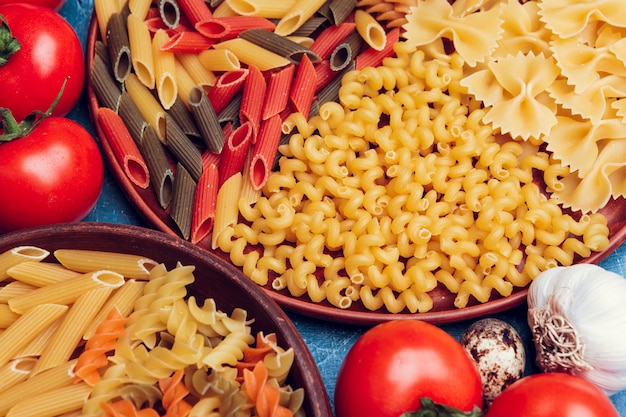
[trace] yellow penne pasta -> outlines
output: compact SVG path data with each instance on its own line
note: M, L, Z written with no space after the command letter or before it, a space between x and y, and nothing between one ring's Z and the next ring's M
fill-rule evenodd
M184 53L176 54L176 57L196 84L202 87L207 91L215 84L216 78L215 74L208 68L204 66L200 59L198 54Z
M291 10L296 0L226 0L225 2L231 10L240 15L258 16L270 19L280 19Z
M79 296L70 308L49 343L44 349L33 371L35 374L44 370L52 368L68 361L82 337L87 327L101 308L111 293L113 289L112 287L100 287L85 292Z
M187 105L188 105L190 95L193 89L197 86L195 82L179 60L176 60L176 78L178 95L180 99Z
M19 314L24 314L30 309L41 304L47 303L54 304L71 304L81 295L90 290L101 287L117 288L124 284L124 277L120 274L110 271L103 270L84 274L76 278L60 282L36 289L27 294L21 295L13 298L8 301L11 310Z
M102 40L106 45L106 30L109 19L114 13L118 13L122 9L120 9L117 1L105 0L94 0L94 9L98 23L100 34Z
M5 329L15 322L21 315L17 314L10 310L8 304L0 304L0 329Z
M54 283L80 276L79 272L70 270L56 263L46 262L25 262L12 267L7 271L8 275L15 280L36 287L42 287Z
M208 49L197 55L204 68L210 71L228 71L240 69L241 65L236 55L231 51L227 49Z
M149 10L152 4L152 0L128 0L128 7L131 15L133 15L143 21L146 17Z
M163 141L165 137L166 112L158 101L153 95L151 91L140 81L135 73L131 73L125 80L126 91L147 123L151 125L160 140Z
M274 32L279 35L284 36L290 35L300 27L311 17L316 13L327 0L298 0L293 3L291 8L281 17L276 27Z
M62 317L54 322L37 335L34 339L18 352L14 356L14 358L39 357L43 353L44 349L49 343L62 321Z
M227 49L237 56L238 60L248 65L252 65L262 71L278 68L288 65L290 63L288 59L272 52L242 38L236 38L234 39L227 40L214 45L214 48L219 49Z
M150 272L157 262L147 257L136 255L102 251L98 251L75 249L59 249L54 252L54 256L65 268L82 273L86 273L91 271L104 270L114 271L122 275L127 278L145 280L149 279Z
M33 357L26 358L20 358L10 361L4 366L0 368L0 393L15 385L27 379L29 376L37 359Z
M5 280L10 277L7 274L8 269L20 263L30 261L40 261L46 258L49 254L49 252L43 249L33 246L19 246L11 249L0 254L0 282Z
M144 22L144 19L139 15L131 12L127 19L127 28L133 68L139 80L148 88L154 88L155 82L154 61L151 43L151 36L148 28ZM146 3L150 4L150 1L140 0L133 0L128 4L137 3Z
M67 306L56 304L41 304L35 306L19 318L0 335L0 344L3 348L0 352L0 367L5 364L22 348L28 344L39 333L68 310Z
M386 44L386 32L382 25L370 14L363 10L357 9L355 12L355 20L356 28L362 39L372 48L379 51L383 50Z
M12 281L0 287L0 303L8 303L8 300L17 296L25 294L37 288L37 287L17 281Z
M6 415L8 417L53 417L62 414L80 410L89 395L91 391L91 387L83 382L78 383L37 394L31 397L26 397L12 407Z
M153 36L152 41L152 51L154 66L155 84L160 103L166 109L171 108L177 96L177 85L175 79L175 58L174 53L168 51L164 51L160 48L169 40L169 36L165 30L159 28Z
M103 322L111 310L115 307L119 310L121 315L125 317L129 316L133 309L135 302L142 294L147 281L138 281L130 278L123 286L116 290L103 306L87 328L83 336L83 339L88 340L95 332L99 324Z
M216 201L215 218L212 237L212 246L215 250L218 246L217 241L221 232L229 226L233 225L237 222L238 216L238 205L239 195L243 178L241 173L236 173L225 181L223 185L219 189Z
M74 360L32 376L26 380L7 389L0 391L0 415L6 415L7 411L24 398L31 398L49 391L72 384L74 376L72 372L76 362Z

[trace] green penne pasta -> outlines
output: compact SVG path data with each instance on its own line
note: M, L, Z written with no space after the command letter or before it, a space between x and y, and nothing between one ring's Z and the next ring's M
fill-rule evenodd
M239 37L244 39L256 45L285 58L294 63L299 63L304 55L308 56L312 63L316 63L321 61L319 55L310 49L302 45L268 30L262 29L256 29L252 28L240 33Z

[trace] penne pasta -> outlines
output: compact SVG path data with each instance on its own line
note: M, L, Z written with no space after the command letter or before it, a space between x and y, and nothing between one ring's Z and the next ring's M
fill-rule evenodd
M44 286L80 276L79 272L69 270L56 263L48 262L43 262L28 261L19 264L9 269L7 272L10 277L18 282L30 285L32 288Z
M253 28L243 31L238 38L244 39L260 47L284 58L295 64L300 63L304 56L307 56L312 63L316 63L321 60L320 56L310 49L285 37L264 29Z
M83 293L92 289L103 287L116 288L120 286L124 283L124 277L118 273L110 271L103 270L86 273L76 278L71 279L48 285L44 287L38 288L26 294L15 297L8 301L11 310L19 314L24 314L30 309L43 303L68 305L74 302Z
M26 311L16 320L0 334L0 346L4 346L0 353L0 366L4 366L7 363L24 347L42 331L51 324L68 310L68 306L52 303L33 304L33 307Z
M132 67L140 82L150 89L155 88L155 74L153 52L151 35L143 19L140 14L130 13L127 18L127 28ZM139 0L135 0L137 3Z
M319 10L326 1L327 0L296 0L291 7L280 19L276 26L275 33L281 36L286 36L291 34L304 24L307 20L313 16L315 12Z
M382 26L372 15L362 10L356 10L354 19L357 31L368 45L376 51L382 51L385 47L387 42L385 29Z
M177 96L176 70L175 57L173 53L162 49L162 46L169 41L169 36L165 30L158 30L154 35L152 39L152 53L154 62L155 82L156 89L161 105L164 109L169 109L173 104Z
M192 25L196 25L198 22L210 19L214 16L213 15L210 9L204 0L177 0L178 4L186 18L187 18Z
M152 4L152 0L128 0L129 15L133 15L142 21L146 19L149 10Z
M42 393L38 393L30 397L27 397L14 405L7 414L7 417L54 417L62 414L80 410L91 392L91 387L83 382L78 383L55 389Z
M133 102L144 119L153 129L160 141L163 141L165 136L165 123L166 113L157 99L153 96L151 91L142 83L139 80L135 74L131 73L125 81L126 90Z
M120 83L124 82L131 70L130 45L127 30L126 17L120 13L113 13L110 17L107 25L106 32L107 48L111 67L115 80Z
M192 210L191 243L197 244L207 236L212 230L214 221L218 188L218 182L219 174L216 164L209 164L203 173L199 180L195 191L193 211Z
M179 96L172 107L167 112L167 117L175 120L183 132L187 135L194 138L200 138L201 134L196 124L193 116L185 101ZM192 89L198 86L193 85Z
M237 221L239 214L237 206L242 182L242 175L240 171L229 178L218 188L218 192L216 200L215 217L212 238L212 249L217 249L220 235L229 227L234 225Z
M282 121L279 115L275 115L262 123L259 131L258 138L252 153L252 158L250 163L249 178L254 189L259 190L264 186L267 181L275 157L277 152L281 135Z
M286 109L289 99L289 92L291 88L295 71L295 65L289 65L270 74L267 86L267 91L263 102L262 109L261 119L266 120L274 116L279 114Z
M193 80L195 84L201 86L207 91L213 87L217 78L214 73L203 65L198 54L176 54L176 57L183 66Z
M251 16L258 16L270 19L281 19L290 9L294 7L295 0L265 0L261 1L255 0L225 0L224 4L227 4L230 9L238 15Z
M176 53L199 53L210 48L216 41L209 38L198 32L186 30L184 31L178 32L172 35L169 40L164 43L160 48L164 51Z
M17 320L20 316L19 314L15 313L11 310L7 304L0 303L0 329L6 329Z
M330 67L334 72L341 71L349 66L358 56L362 48L363 41L361 36L357 31L353 31L340 43L336 47L332 52L329 59Z
M357 5L357 0L329 0L327 3L328 10L331 22L335 25L339 25L343 23L351 14L355 9Z
M106 43L106 29L110 18L113 14L121 11L116 1L102 0L95 0L94 3L94 9L102 41Z
M223 150L220 164L219 177L219 184L220 190L222 186L231 176L242 172L252 139L253 133L252 126L248 123L244 123L232 132L227 139Z
M13 356L16 358L39 357L50 342L56 331L60 325L62 321L62 317L56 320L42 331L36 335L34 339L32 340L18 352Z
M316 53L324 60L329 59L334 49L349 35L355 30L355 22L345 22L340 24L327 27L318 35L310 49Z
M76 299L70 307L49 342L44 348L32 372L35 374L45 370L53 368L69 361L72 355L82 338L88 325L93 319L113 290L113 286L102 286L82 292Z
M199 178L202 172L202 161L201 154L197 147L191 140L182 130L176 121L170 118L167 123L166 146L176 158L177 161L183 165L195 181Z
M34 261L36 262L41 261L47 257L50 253L46 250L35 246L19 246L6 251L0 254L0 282L5 280L10 277L7 273L10 268L23 262Z
M366 67L378 67L386 57L392 56L394 52L393 49L394 45L398 42L400 34L400 28L392 28L386 35L385 47L379 51L371 47L359 53L359 54L356 58L356 64L355 69L360 70Z
M264 71L287 66L290 62L288 59L255 44L243 38L236 38L227 40L214 45L213 47L217 49L227 49L234 53L240 61L250 66L251 65L257 67L259 70Z
M192 91L189 98L189 108L200 131L200 135L207 149L211 152L218 154L222 151L225 139L216 114L210 101L207 95L203 89L199 87L195 87Z
M309 59L305 56L297 69L290 94L290 101L296 111L307 117L308 117L314 97L317 83L315 68Z
M0 303L8 303L9 299L19 295L25 294L33 290L38 287L32 285L23 283L18 281L11 281L0 286Z
M149 171L141 153L129 131L121 117L115 112L107 108L99 108L97 112L97 121L100 127L106 136L117 161L122 170L130 181L139 188L146 189L149 185Z
M31 357L26 358L21 358L15 359L9 362L4 366L0 368L0 393L15 385L20 383L27 379L30 375L34 365L38 359Z
M100 106L110 108L117 111L122 93L120 86L113 77L108 62L103 59L101 55L97 54L94 57L92 66L90 72L90 84L99 102Z
M163 147L156 134L152 126L148 126L144 132L141 144L140 149L146 161L150 175L150 183L157 198L159 204L164 210L168 207L171 201L174 177Z
M208 93L208 97L215 111L218 116L233 100L233 99L242 89L249 72L247 68L238 70L225 72L217 78L215 85ZM237 116L238 114L238 107L237 110Z
M170 216L178 228L181 235L184 239L189 240L191 231L193 204L196 186L196 182L185 168L182 163L178 163L176 168L172 201L172 207L170 212Z
M266 95L267 84L264 77L260 70L253 66L248 66L249 73L243 88L242 97L239 113L239 121L241 124L250 123L253 132L252 139L252 144L256 143L256 136L261 122L262 104Z
M176 29L181 22L182 12L179 6L178 0L158 0L157 2L159 14L161 20L165 25L168 29Z
M235 54L231 51L227 49L209 49L199 53L198 57L203 66L209 71L222 72L237 70L241 68L241 63Z
M123 121L135 143L139 146L141 145L143 133L148 124L130 96L125 90L121 95L117 112L120 117Z
M58 249L54 251L54 256L61 265L67 269L81 273L88 273L92 271L103 270L113 271L127 278L145 280L149 279L150 272L157 264L157 262L149 258L137 255L103 251L79 249Z

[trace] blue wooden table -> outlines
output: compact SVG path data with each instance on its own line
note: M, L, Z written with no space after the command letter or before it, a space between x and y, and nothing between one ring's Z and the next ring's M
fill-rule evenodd
M342 362L349 349L366 329L362 327L336 324L289 313L313 355L322 375L329 397L333 400L336 376ZM130 205L111 175L107 172L102 193L96 206L85 220L92 221L139 225L149 227L135 209ZM89 23L93 9L93 0L67 0L60 12L74 27L85 47ZM531 357L527 366L526 373L535 372L532 356L533 349L529 331L526 321L526 308L522 306L493 316L508 322L515 327L524 339L525 346ZM619 249L602 262L600 266L626 277L626 245L622 245ZM83 125L95 136L95 130L89 115L86 98L84 95L69 116ZM458 339L471 322L463 322L440 326ZM622 416L626 417L626 391L622 391L611 398ZM618 331L626 331L626 329L614 329Z

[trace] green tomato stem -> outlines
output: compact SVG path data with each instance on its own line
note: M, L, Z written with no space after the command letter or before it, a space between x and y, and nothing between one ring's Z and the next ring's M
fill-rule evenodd
M436 403L429 398L420 398L420 409L415 411L402 414L400 417L482 417L483 414L479 407L475 406L473 410L469 412L464 412L453 407Z
M17 38L13 37L10 29L4 17L5 16L0 15L0 67L4 66L8 61L11 56L15 53L20 50L21 46Z
M24 137L31 133L36 126L44 119L50 116L61 98L68 80L69 76L65 78L65 79L58 94L47 111L43 111L37 110L32 112L28 115L22 121L18 122L12 114L10 109L6 108L0 107L0 126L2 130L0 130L0 143L5 142Z

